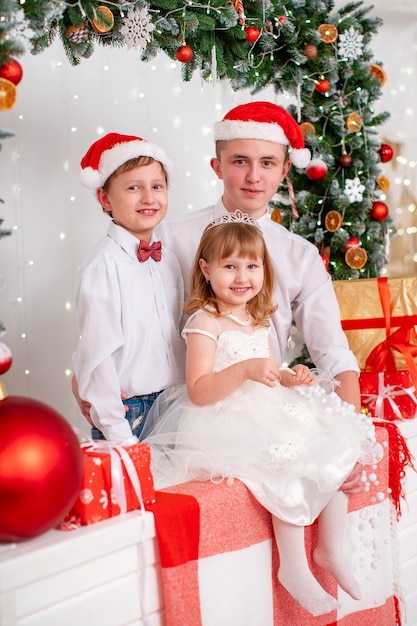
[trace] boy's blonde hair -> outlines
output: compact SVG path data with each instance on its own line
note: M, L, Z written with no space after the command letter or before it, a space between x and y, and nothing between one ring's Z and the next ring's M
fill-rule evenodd
M199 260L203 259L208 263L216 259L220 261L235 253L240 257L248 256L254 260L261 259L264 270L264 279L261 291L248 302L248 310L254 325L260 325L265 326L269 325L269 318L277 307L272 300L274 291L275 281L274 269L261 230L256 226L243 223L225 223L214 226L210 224L204 231L194 260L191 281L191 297L184 307L187 314L193 313L199 309L210 307L218 317L222 315L218 307L217 300L210 283L206 279L200 267Z

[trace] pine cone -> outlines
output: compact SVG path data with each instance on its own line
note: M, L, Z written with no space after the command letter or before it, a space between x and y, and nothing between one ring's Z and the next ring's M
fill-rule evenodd
M70 25L67 29L65 34L66 34L67 39L73 43L78 44L85 42L88 38L88 26L87 22L85 22L79 26L74 25Z

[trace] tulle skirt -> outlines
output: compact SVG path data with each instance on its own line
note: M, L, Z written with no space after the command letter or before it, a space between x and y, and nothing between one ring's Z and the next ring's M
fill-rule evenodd
M342 401L333 391L328 393L319 384L286 388L278 384L273 388L251 381L247 381L228 397L212 405L196 406L190 401L184 384L168 390L159 396L147 420L141 439L151 444L153 473L157 489L191 480L232 481L235 477L242 481L265 508L284 521L299 525L307 525L313 522L349 474L357 461L366 464L375 464L382 456L382 447L376 442L373 422L365 415L356 413L353 406Z

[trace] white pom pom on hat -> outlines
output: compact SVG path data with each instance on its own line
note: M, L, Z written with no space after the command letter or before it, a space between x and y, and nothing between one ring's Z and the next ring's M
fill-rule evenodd
M283 145L289 146L290 150L289 157L292 163L299 168L306 168L311 158L311 153L304 145L304 139L300 127L291 115L282 107L266 101L256 101L236 106L226 114L223 120L215 123L214 132L214 140L253 139L264 140Z
M172 163L165 153L162 148L139 137L114 133L109 133L93 143L81 161L81 166L80 181L85 187L96 190L102 187L106 181L118 168L129 160L144 156L150 157L161 163L166 171L168 180L172 170Z

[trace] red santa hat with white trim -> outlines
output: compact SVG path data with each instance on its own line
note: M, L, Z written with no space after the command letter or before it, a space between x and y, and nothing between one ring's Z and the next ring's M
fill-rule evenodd
M151 157L162 164L169 180L172 169L172 163L165 153L162 148L139 137L114 133L109 133L93 143L81 161L81 169L80 178L81 182L85 187L96 190L102 187L108 178L122 165L128 161L143 156Z
M311 152L304 145L304 139L300 127L294 119L284 108L267 101L256 101L237 106L226 114L223 120L215 123L214 132L214 141L241 139L258 139L289 146L289 158L294 165L299 168L305 168L311 160Z

